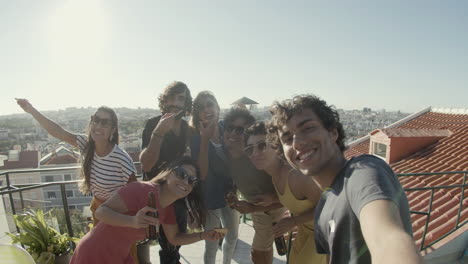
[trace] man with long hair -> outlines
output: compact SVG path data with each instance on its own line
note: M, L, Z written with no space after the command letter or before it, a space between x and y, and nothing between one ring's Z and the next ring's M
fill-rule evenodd
M317 252L329 255L331 263L421 263L421 259L412 238L412 229L408 202L400 183L391 168L380 158L369 155L364 155L347 160L343 155L345 134L337 110L316 96L306 95L275 103L271 108L272 120L269 126L269 140L292 166L296 167L304 174L312 178L323 192L315 210L315 237Z
M159 107L162 114L147 120L145 124L142 136L142 151L140 155L140 160L143 172L143 179L146 181L150 180L157 175L167 164L180 157L184 154L187 148L187 141L189 134L189 130L187 122L181 118L191 113L192 107L192 97L187 85L179 81L174 81L167 86L159 96ZM175 247L169 243L163 229L161 227L159 241L161 247L160 254L160 263L174 264L179 263L180 256L179 251L180 246ZM174 204L177 223L180 232L186 232L187 228L187 209L184 199L179 199Z

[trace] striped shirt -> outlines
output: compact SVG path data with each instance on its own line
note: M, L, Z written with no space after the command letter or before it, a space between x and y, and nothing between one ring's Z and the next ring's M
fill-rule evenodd
M112 194L123 186L127 184L130 176L137 172L132 159L124 150L117 145L115 145L111 152L102 158L95 153L91 163L90 188L91 193L96 197L102 200L106 200L111 197ZM83 156L88 143L88 140L86 136L82 135L77 135L76 140Z
M224 151L223 145L219 143L216 143L211 140L210 141L210 142L213 146L215 150L217 155L224 161L227 161L227 159L226 155Z

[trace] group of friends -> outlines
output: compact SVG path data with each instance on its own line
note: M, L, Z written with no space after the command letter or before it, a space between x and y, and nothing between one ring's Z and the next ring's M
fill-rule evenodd
M391 168L380 158L365 154L348 160L343 156L345 135L337 110L315 95L300 95L271 105L271 120L258 122L247 109L240 107L231 108L220 121L220 108L215 96L209 91L200 92L193 100L188 85L177 81L168 85L159 96L159 108L162 114L146 121L143 131L140 159L144 180L137 181L133 159L119 146L118 117L110 107L100 107L91 117L87 136L69 132L34 108L27 99L15 99L25 112L30 113L49 134L80 149L82 156L82 162L80 191L93 196L91 204L95 226L78 242L71 264L98 263L138 263L136 243L145 239L149 225L159 226L160 263L180 263L179 246L205 240L204 263L214 264L221 240L224 264L231 263L237 242L241 214L250 214L255 232L251 248L251 261L256 264L271 264L273 260L273 246L275 237L296 230L288 255L288 263L421 263L421 258L413 240L408 202L400 183ZM156 209L148 206L149 193L155 193ZM148 213L158 213L156 218Z

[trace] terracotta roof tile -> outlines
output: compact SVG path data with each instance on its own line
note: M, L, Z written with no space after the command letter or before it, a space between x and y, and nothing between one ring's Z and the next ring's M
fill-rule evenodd
M392 163L390 165L396 173L414 173L460 171L468 170L468 114L453 114L430 111L407 120L403 123L397 123L395 127L383 129L393 136L407 136L443 133L448 130L452 133L433 144L425 147L407 157ZM425 241L425 245L437 239L454 228L460 204L461 192L460 188L435 190L433 200L433 210L431 214L428 232ZM463 184L463 174L442 174L418 177L412 176L399 178L403 188L412 188ZM430 191L413 191L406 192L411 210L415 211L427 211L429 207ZM416 244L420 245L426 220L426 216L412 213L411 217ZM360 142L351 146L344 152L346 158L369 153L369 138L361 140L357 140ZM465 198L463 202L460 223L468 219L468 189L464 192ZM425 129L418 132L413 129Z

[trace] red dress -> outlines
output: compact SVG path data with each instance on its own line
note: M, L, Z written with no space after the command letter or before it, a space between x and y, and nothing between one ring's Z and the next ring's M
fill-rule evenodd
M143 228L139 229L113 226L101 222L81 239L72 257L70 264L112 263L119 264L130 264L134 263L130 253L131 246L136 242L145 239L147 230ZM160 223L169 224L176 224L174 209L172 204L165 208L161 208L159 202L159 193L155 185L149 182L133 182L119 189L118 193L128 209L125 215L135 215L139 210L148 205L148 192L154 192L156 197L156 206L158 210Z

